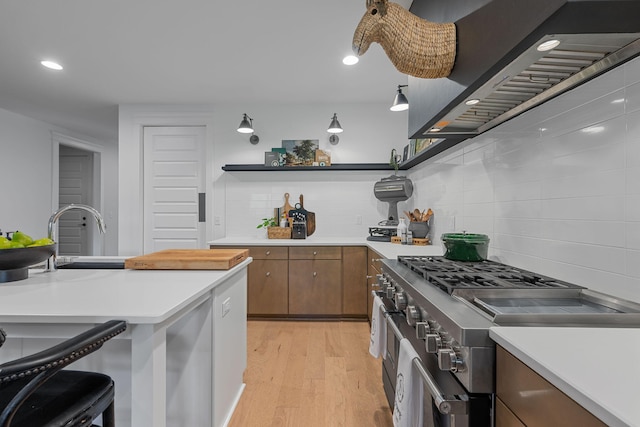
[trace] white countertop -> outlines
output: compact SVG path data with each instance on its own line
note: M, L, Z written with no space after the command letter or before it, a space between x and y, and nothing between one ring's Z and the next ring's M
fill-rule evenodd
M430 245L424 246L393 244L389 242L383 242L369 241L364 238L342 237L320 237L312 236L305 239L272 239L252 237L228 237L214 240L207 243L212 246L310 246L366 246L374 250L386 258L393 259L400 255L414 255L437 256L443 255L444 252L441 246Z
M490 330L491 338L551 383L609 426L640 426L640 401L640 329L620 328L567 328L545 327L495 327Z
M60 322L73 318L74 322L98 323L113 319L126 320L130 323L159 323L202 296L248 265L253 260L249 258L230 270L131 270L127 269L115 270L60 270L49 272L33 269L29 271L29 278L22 280L0 284L0 323L4 321L29 323Z

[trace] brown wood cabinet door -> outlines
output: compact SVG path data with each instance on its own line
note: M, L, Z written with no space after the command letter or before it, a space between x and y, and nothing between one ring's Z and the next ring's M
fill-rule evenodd
M496 395L512 413L525 425L531 427L566 426L595 427L605 427L605 424L513 355L500 346L497 346L496 357ZM497 419L496 425L501 425L502 419Z
M380 268L380 261L383 257L372 249L368 249L368 262L367 285L367 307L368 319L371 323L372 308L373 302L373 297L371 291L376 290L380 290L380 288L377 284L377 275L381 273Z
M342 313L341 270L341 260L289 260L289 314L296 315L338 315Z
M342 314L350 316L366 316L368 300L367 295L367 247L348 246L343 248L342 257L343 261L342 266L342 287L343 297Z
M288 314L288 260L254 259L248 269L248 315L284 315Z

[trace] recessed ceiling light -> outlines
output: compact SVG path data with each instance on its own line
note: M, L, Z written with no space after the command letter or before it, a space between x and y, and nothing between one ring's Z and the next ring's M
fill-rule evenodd
M63 68L59 63L52 61L47 60L43 60L40 64L47 68L54 70L62 70Z
M556 47L560 44L559 40L552 39L554 40L549 40L538 45L537 48L538 51L547 51L552 49Z
M619 98L621 99L616 99L610 102L613 104L623 103L625 102L625 98Z
M353 65L359 62L359 58L357 56L353 55L348 55L344 57L342 61L344 65Z
M465 102L466 105L470 106L478 104L481 101L478 99L470 99Z
M441 128L435 127L430 130L432 132L437 132L441 131Z

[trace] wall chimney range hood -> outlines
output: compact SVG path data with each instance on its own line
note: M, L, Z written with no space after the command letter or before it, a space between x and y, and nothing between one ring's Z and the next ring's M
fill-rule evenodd
M429 20L441 22L456 22L458 41L456 62L449 77L437 79L421 79L409 76L409 87L412 103L409 112L409 138L430 138L439 139L428 151L424 158L428 158L466 139L480 134L639 55L640 51L640 0L535 0L414 0L410 9L412 13ZM558 46L546 51L537 50L540 44L552 40L560 41Z

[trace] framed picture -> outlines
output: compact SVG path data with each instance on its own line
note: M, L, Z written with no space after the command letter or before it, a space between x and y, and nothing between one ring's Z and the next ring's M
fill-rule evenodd
M315 159L315 153L319 146L319 140L306 139L304 140L282 140L282 148L286 148L286 166L312 166Z

